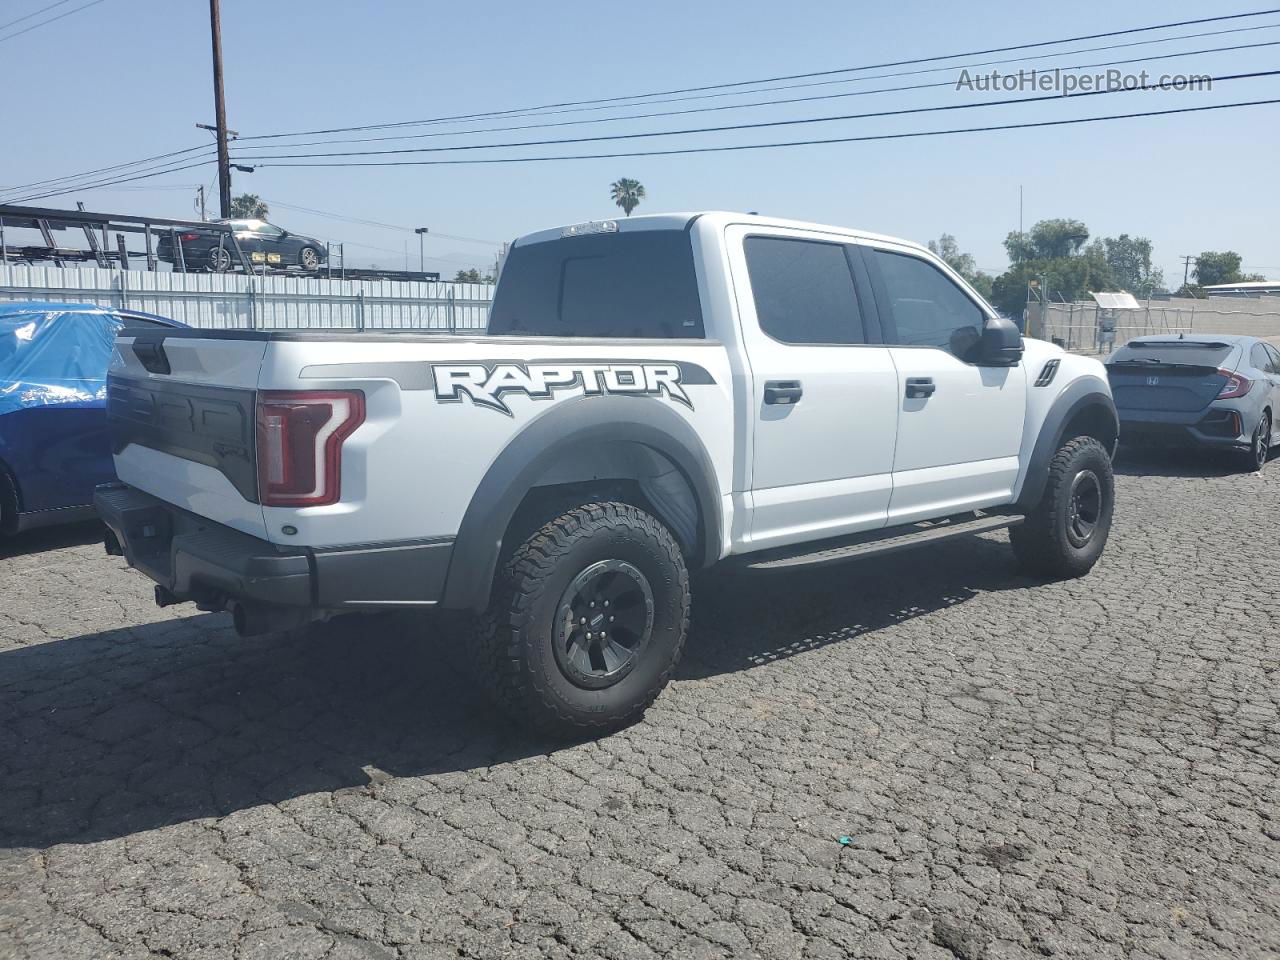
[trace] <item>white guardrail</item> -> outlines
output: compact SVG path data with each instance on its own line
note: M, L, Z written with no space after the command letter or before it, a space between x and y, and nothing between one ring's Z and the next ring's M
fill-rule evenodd
M0 266L0 301L27 300L86 303L137 310L168 317L196 327L218 329L307 329L311 328L404 329L469 332L485 329L493 288L490 284L385 280L344 280L299 276L179 273L113 270L94 267L66 268L13 264Z

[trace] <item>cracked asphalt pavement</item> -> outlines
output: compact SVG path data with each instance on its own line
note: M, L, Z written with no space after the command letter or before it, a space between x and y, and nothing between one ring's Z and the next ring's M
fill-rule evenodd
M697 580L689 652L676 680L639 725L602 740L568 745L534 737L497 719L462 670L465 635L453 621L391 616L338 620L307 635L238 640L226 616L153 606L149 582L102 553L92 528L43 533L0 545L0 958L85 958L774 957L1095 958L1278 957L1280 940L1280 462L1261 477L1230 473L1216 459L1122 459L1116 528L1100 566L1085 580L1044 584L1019 576L1001 534L810 574L711 572Z

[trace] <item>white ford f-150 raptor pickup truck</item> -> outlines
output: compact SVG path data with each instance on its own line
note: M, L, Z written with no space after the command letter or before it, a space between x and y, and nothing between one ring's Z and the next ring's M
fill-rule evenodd
M1103 365L1022 335L938 258L916 244L854 230L728 212L596 221L523 236L509 250L484 334L338 330L182 330L121 332L108 376L108 420L119 481L96 492L110 550L156 581L156 601L229 611L244 635L285 628L345 611L443 607L479 613L475 651L493 694L505 708L548 729L606 730L637 718L668 682L684 646L690 607L689 572L730 558L760 568L829 563L1006 527L1018 560L1039 576L1079 576L1097 561L1112 523L1116 415Z

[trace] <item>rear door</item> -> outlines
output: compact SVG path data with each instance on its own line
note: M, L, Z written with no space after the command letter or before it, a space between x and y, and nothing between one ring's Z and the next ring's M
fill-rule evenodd
M259 373L268 343L264 335L246 331L227 332L220 335L195 330L178 332L124 330L118 338L108 376L108 427L118 477L129 485L205 517L259 537L265 537L264 514L257 495L254 417Z
M887 348L879 342L870 290L861 262L844 241L818 232L741 226L729 228L727 237L733 280L752 381L751 523L746 540L753 550L883 527L889 502L896 421L897 376Z
M905 523L1010 502L1019 469L1026 401L1026 375L1022 362L1012 367L978 366L971 359L985 324L986 310L944 270L909 248L874 245L862 248L873 283L883 331L902 388L897 398L898 428L893 467L893 492L887 518L890 524Z

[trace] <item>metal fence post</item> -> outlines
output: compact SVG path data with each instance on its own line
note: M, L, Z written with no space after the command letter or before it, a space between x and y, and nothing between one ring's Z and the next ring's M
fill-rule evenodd
M357 329L362 332L365 328L365 292L362 285L357 294Z
M256 291L254 277L251 273L246 275L249 307L249 329L257 329Z

